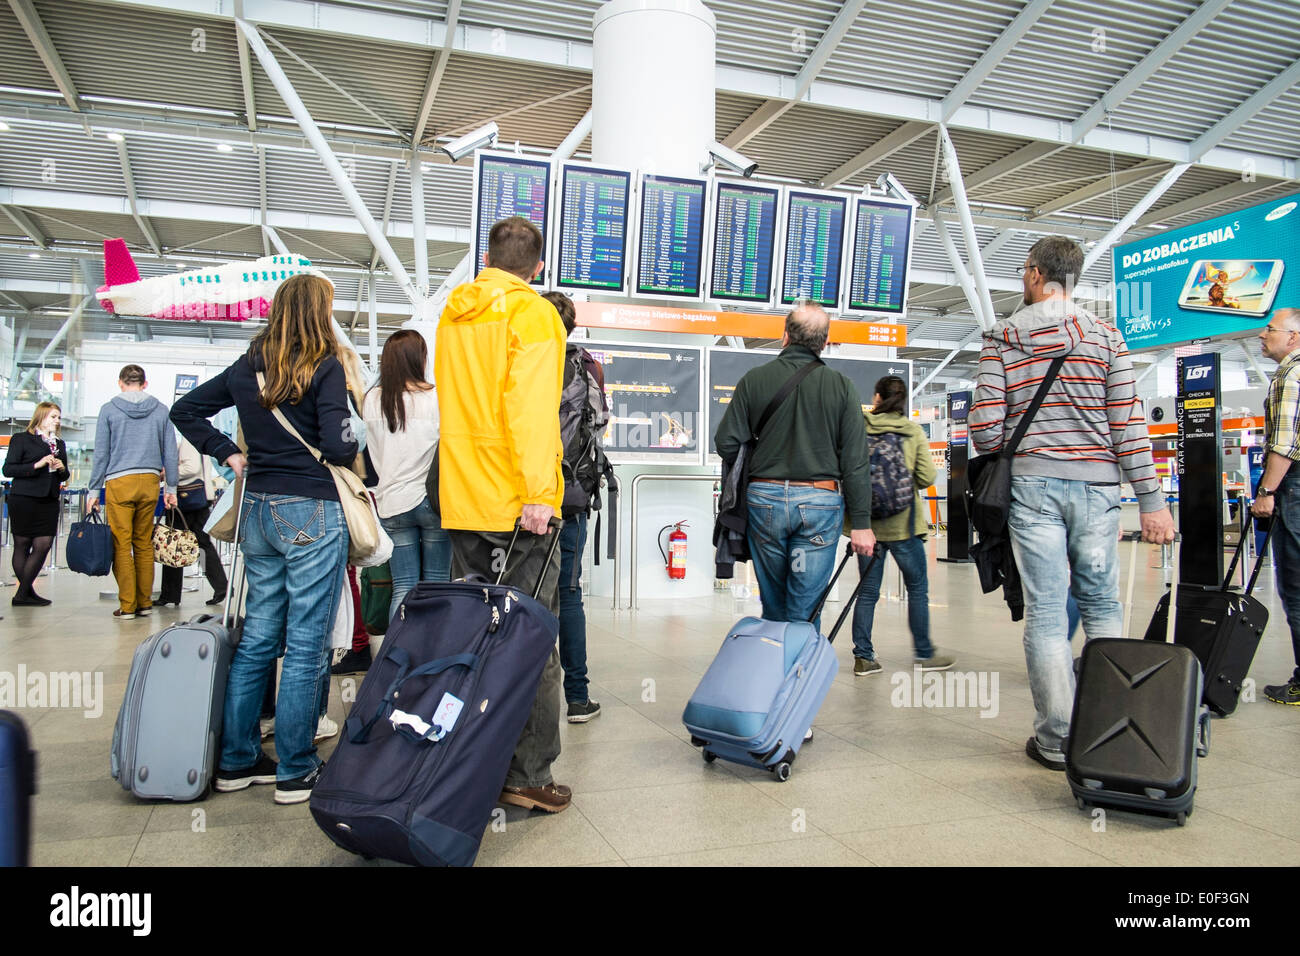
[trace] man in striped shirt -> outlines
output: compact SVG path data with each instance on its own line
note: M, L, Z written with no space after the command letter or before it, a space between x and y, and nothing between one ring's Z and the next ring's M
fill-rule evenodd
M1064 771L1064 741L1068 735L1075 685L1066 614L1067 590L1074 594L1087 638L1121 637L1122 613L1118 595L1118 553L1121 478L1130 484L1139 501L1143 539L1158 544L1174 540L1174 526L1155 471L1147 431L1126 346L1121 333L1071 301L1071 291L1082 271L1083 251L1064 237L1045 237L1029 250L1022 272L1024 308L997 323L985 337L969 426L976 454L997 453L1014 432L1055 357L1067 356L1014 456L1009 530L1025 598L1026 627L1024 638L1028 676L1036 710L1035 735L1026 742L1027 755L1050 769Z
M1280 364L1269 386L1265 404L1265 468L1257 489L1252 513L1261 518L1273 517L1277 523L1271 539L1276 570L1276 583L1288 619L1297 666L1288 683L1264 687L1265 698L1278 703L1300 705L1300 479L1292 468L1293 462L1300 459L1300 308L1277 309L1260 334L1261 350L1265 356Z

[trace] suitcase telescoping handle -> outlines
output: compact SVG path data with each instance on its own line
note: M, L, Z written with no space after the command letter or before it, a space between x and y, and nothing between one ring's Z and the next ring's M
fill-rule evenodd
M246 585L246 579L243 566L240 536L240 528L248 470L246 463L243 476L230 484L226 493L239 497L231 503L236 512L233 530L233 542L234 546L226 597L222 613L222 625L229 629L235 628Z
M813 614L809 620L810 624L821 613L832 589L841 574L854 554L851 543L846 546L846 552L830 581L820 596ZM832 643L855 603L858 589L855 588L853 593L846 601L832 629L828 635L828 643ZM880 557L874 551L867 567L863 572L863 577Z
M1222 586L1223 590L1227 590L1247 542L1250 531L1258 522L1247 508L1243 513L1240 537L1238 544L1235 550ZM1244 593L1248 597L1252 592L1270 542L1275 525L1275 521L1270 517L1265 530L1265 539L1257 555L1253 569Z
M535 586L531 596L537 601L541 592L545 577L559 545L560 533L563 523L560 519L553 517L548 521L548 536L552 539ZM500 586L521 528L521 524L517 519L513 534L495 583Z

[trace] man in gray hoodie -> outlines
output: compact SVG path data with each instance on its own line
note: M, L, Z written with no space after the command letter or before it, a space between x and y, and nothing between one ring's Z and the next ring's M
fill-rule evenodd
M165 502L168 508L175 508L178 467L177 445L167 406L146 393L147 381L142 367L128 364L119 373L120 394L104 405L98 415L94 452L94 464L89 484L92 509L99 509L98 489L105 488L107 522L114 538L114 574L119 588L119 609L113 612L116 619L128 620L151 611L154 568L152 533L161 473L165 473Z
M969 417L970 437L978 455L997 452L1013 434L1055 357L1066 356L1059 373L1014 455L1009 530L1024 593L1026 625L1024 643L1030 687L1036 709L1035 734L1025 745L1028 756L1050 769L1062 771L1075 687L1066 611L1067 591L1076 598L1087 638L1121 637L1122 614L1118 596L1118 539L1121 479L1128 481L1138 499L1143 540L1162 544L1172 542L1175 529L1154 468L1148 434L1126 345L1120 332L1070 300L1084 263L1082 248L1064 237L1046 237L1033 245L1022 268L1025 307L999 322L985 335L978 381Z

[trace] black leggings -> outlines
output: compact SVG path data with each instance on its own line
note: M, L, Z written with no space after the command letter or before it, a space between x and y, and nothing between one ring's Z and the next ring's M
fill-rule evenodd
M13 535L13 545L12 566L18 581L17 597L26 597L34 594L33 586L36 578L43 567L54 540L53 536L26 537Z

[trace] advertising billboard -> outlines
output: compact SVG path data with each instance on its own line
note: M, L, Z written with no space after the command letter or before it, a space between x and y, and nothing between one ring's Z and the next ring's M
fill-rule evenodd
M1274 308L1300 305L1300 193L1113 248L1116 323L1131 350L1151 349L1199 339L1256 335Z

